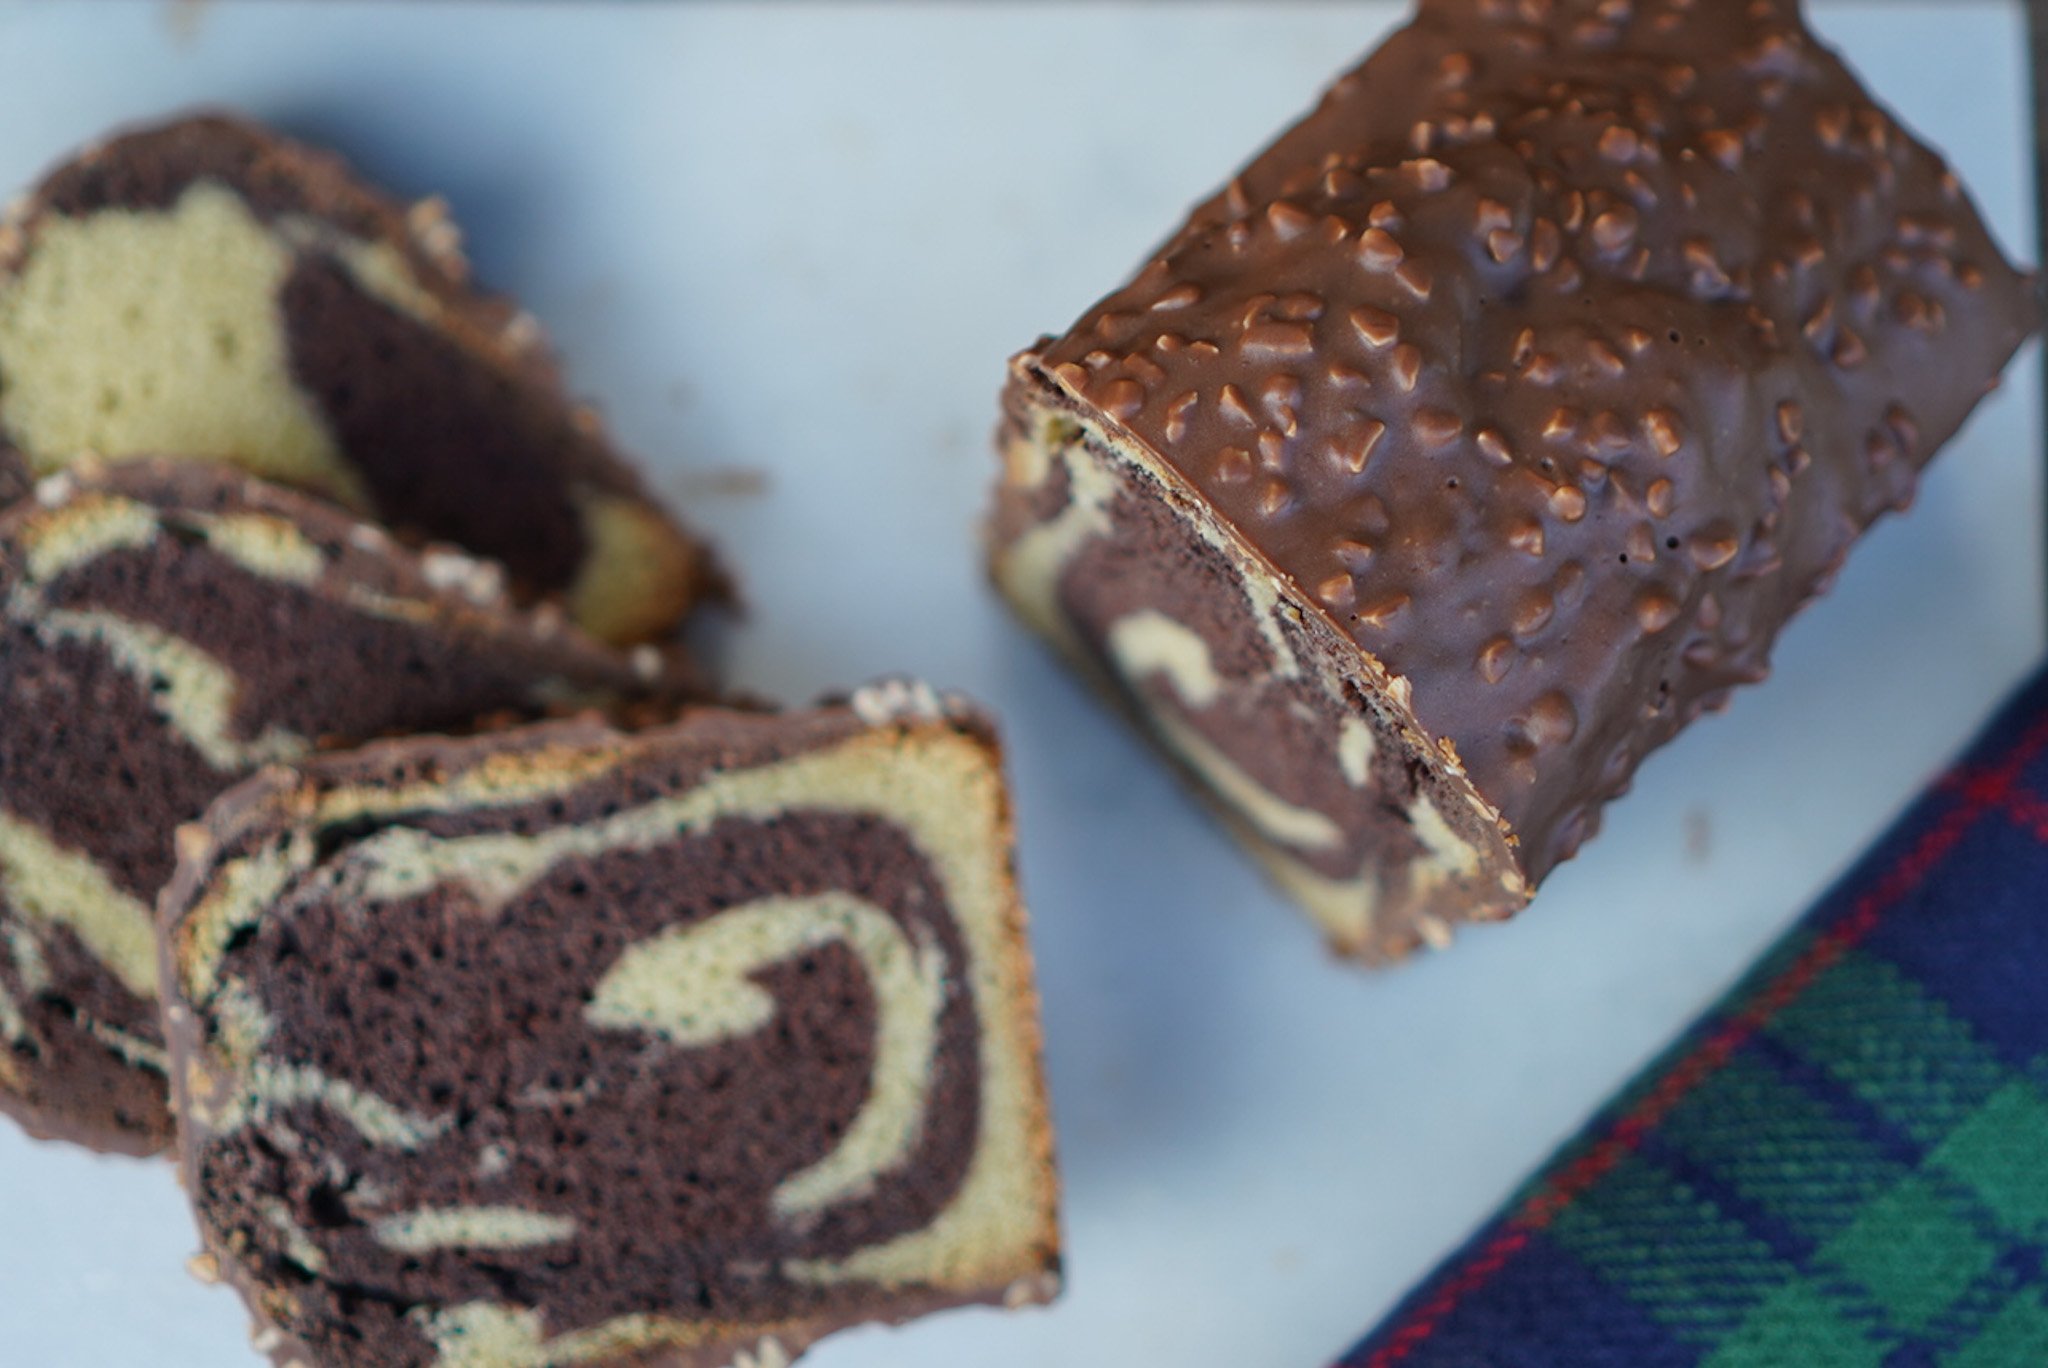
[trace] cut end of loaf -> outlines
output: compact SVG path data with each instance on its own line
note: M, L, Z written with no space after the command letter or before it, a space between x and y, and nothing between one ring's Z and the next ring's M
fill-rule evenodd
M1529 890L1498 816L1467 782L1453 754L1430 738L1407 704L1405 682L1390 677L1210 511L1163 462L1070 396L1027 355L1013 371L991 548L993 578L1018 611L1142 725L1286 893L1307 911L1337 951L1369 961L1397 960L1419 946L1442 947L1458 922L1504 918L1528 902Z

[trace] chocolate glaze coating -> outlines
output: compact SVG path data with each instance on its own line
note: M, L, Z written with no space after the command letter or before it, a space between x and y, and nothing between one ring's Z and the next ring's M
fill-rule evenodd
M921 832L828 796L673 829L658 838L553 855L501 903L459 879L429 879L398 895L375 892L395 835L417 847L592 832L726 778L857 744L877 761L948 731L993 758L991 733L973 714L871 722L839 707L784 718L704 710L634 737L588 723L554 724L465 741L399 740L257 777L217 802L163 902L165 968L185 1168L207 1245L267 1327L261 1341L280 1362L417 1365L441 1361L431 1325L477 1305L536 1318L543 1338L612 1333L640 1315L669 1320L674 1338L622 1343L592 1363L720 1365L769 1336L787 1354L837 1326L1006 1296L1016 1284L955 1283L941 1265L906 1280L820 1279L791 1271L810 1261L843 1260L933 1226L960 1197L985 1145L986 1090L1021 1080L984 1074L985 1032L1014 1029ZM771 1022L716 1039L676 1044L589 1015L619 963L642 947L773 900L849 894L886 915L900 936L923 946L945 983L919 1125L905 1154L827 1206L793 1220L774 1205L777 1188L851 1136L876 1086L887 1005L850 942L828 937L740 969L775 1004ZM236 1097L282 1071L305 1071L432 1124L418 1144L379 1141L323 1096L280 1102L236 1120ZM529 1243L392 1246L390 1216L420 1209L528 1212L563 1227ZM294 848L286 882L214 953L203 910L245 869ZM1058 1263L1051 1243L1014 1251L1007 1275L1035 1299ZM482 801L464 785L489 772L523 787ZM1034 1061L1020 1103L1044 1124ZM244 1034L253 1010L267 1023L258 1043Z
M1883 110L1803 24L1793 0L1424 0L1419 15L1193 215L1134 279L1020 364L1158 454L1211 502L1292 589L1412 689L1413 711L1505 818L1531 882L1575 850L1648 752L1738 684L1762 678L1777 630L1828 582L1864 526L1910 499L1918 471L1967 416L2037 320L2032 281L2009 266L1951 172Z
M578 699L594 704L677 688L679 681L643 679L630 663L557 622L551 626L432 583L436 565L489 579L481 564L436 553L423 560L332 508L224 471L191 464L140 461L47 481L40 495L0 515L0 632L0 814L94 873L143 920L174 865L172 832L254 765L222 757L221 748L268 746L277 754L399 730L464 727L501 709L535 713ZM143 1056L162 1047L155 1000L92 950L63 918L107 915L101 899L66 890L66 906L39 912L0 892L0 993L25 1019L19 1036L0 1035L0 1105L36 1133L139 1154L162 1149L171 1135L161 1063ZM189 734L170 672L145 675L106 638L78 630L96 621L159 635L215 664L233 684L219 737ZM128 508L144 521L146 541L103 548L54 574L37 570L34 548L72 518L108 504ZM261 520L292 530L322 562L291 579L231 557L208 537L223 519ZM0 872L9 887L26 876L0 841ZM136 1044L117 1048L104 1038L108 1026Z

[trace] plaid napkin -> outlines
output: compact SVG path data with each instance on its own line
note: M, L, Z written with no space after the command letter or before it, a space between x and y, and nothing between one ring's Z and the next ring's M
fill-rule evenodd
M2037 1368L2048 1364L2048 762L2048 671L2026 686L1971 751L1767 957L1341 1363L1346 1368Z

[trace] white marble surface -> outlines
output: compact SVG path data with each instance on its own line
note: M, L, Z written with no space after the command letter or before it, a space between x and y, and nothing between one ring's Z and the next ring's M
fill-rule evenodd
M342 145L402 189L449 193L489 279L522 292L555 332L572 372L744 572L757 616L732 653L737 682L789 698L898 668L970 689L1001 709L1014 743L1028 893L1035 906L1067 1187L1071 1292L1049 1313L959 1312L900 1332L854 1332L816 1353L820 1368L1316 1364L1340 1349L1799 911L2023 672L2042 647L2040 450L2033 352L1940 464L1913 516L1883 526L1782 646L1776 678L1654 759L1588 853L1557 875L1527 918L1400 972L1372 978L1336 965L1144 753L1001 612L979 578L972 531L991 466L985 448L1004 356L1110 287L1179 216L1397 16L1395 5L622 6L0 5L0 186L110 124L198 101L230 103ZM88 1368L214 1368L250 1361L236 1302L181 1271L195 1240L168 1169L35 1146L0 1128L0 1363ZM2008 246L2030 243L2018 6L1950 0L1819 3L1819 23L1971 180Z

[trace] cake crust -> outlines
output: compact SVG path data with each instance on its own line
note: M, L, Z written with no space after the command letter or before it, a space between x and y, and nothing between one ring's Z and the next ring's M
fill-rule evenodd
M1016 1305L1048 1299L1058 1287L1057 1197L1024 916L1012 882L1010 820L993 733L979 714L888 691L787 717L696 708L674 723L628 734L588 720L465 740L401 739L262 774L223 797L188 838L161 910L181 1157L209 1253L258 1318L258 1344L282 1362L414 1364L716 1365L785 1362L832 1329L978 1301ZM319 962L282 970L281 946L320 944Z
M1341 671L1364 697L1327 715L1392 715L1412 761L1462 786L1512 845L1514 877L1474 883L1460 916L1504 916L1586 838L1646 753L1767 669L1768 649L1791 614L1825 587L1867 524L1910 500L1921 467L1966 418L2037 320L2032 281L2007 264L1951 171L1871 99L1786 0L1725 4L1424 0L1416 16L1190 218L1129 283L1014 362L992 549L997 577L1015 601L1035 596L1161 730L1189 712L1189 698L1112 659L1109 621L1076 618L1069 562L1020 570L1016 549L1068 508L1044 482L1076 443L1116 470L1145 472L1181 521L1184 548L1220 526L1267 618L1312 618L1352 656ZM1400 888L1398 841L1336 939L1384 956L1444 935ZM1262 668L1215 691L1225 707L1270 687ZM1137 535L1103 523L1065 549ZM1262 854L1296 861L1300 848L1262 838ZM1302 747L1293 767L1337 764Z

